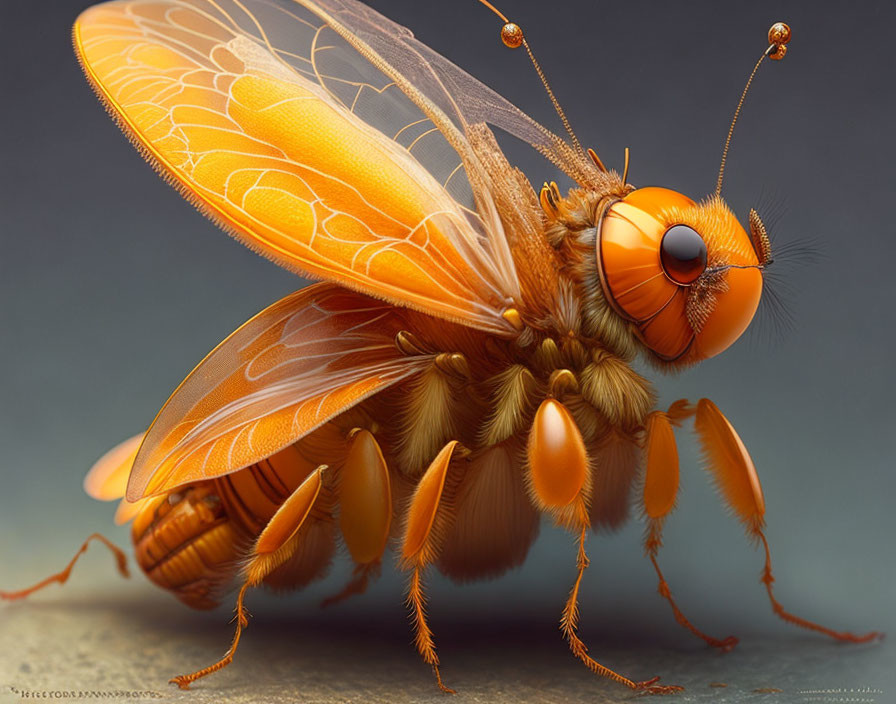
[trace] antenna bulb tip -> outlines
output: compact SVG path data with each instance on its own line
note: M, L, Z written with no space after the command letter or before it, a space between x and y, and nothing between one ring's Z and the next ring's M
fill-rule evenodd
M787 49L785 45L789 42L792 36L792 32L790 28L786 23L781 22L777 22L769 28L768 37L770 45L769 57L774 60L778 60L783 59L786 54Z
M769 43L781 45L786 44L791 40L792 32L790 27L785 22L777 22L769 28L768 37Z
M512 22L508 22L502 27L501 34L502 42L508 47L514 49L520 47L523 43L523 33L521 28L516 24Z

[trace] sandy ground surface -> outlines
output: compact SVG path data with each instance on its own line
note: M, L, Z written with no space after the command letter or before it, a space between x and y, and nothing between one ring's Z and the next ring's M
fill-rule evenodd
M400 605L358 618L352 608L322 612L291 599L285 602L262 596L252 599L253 616L234 665L182 692L166 682L169 677L210 663L225 650L231 633L225 611L193 613L138 579L115 586L111 581L101 591L73 584L63 589L53 587L31 601L0 605L0 703L34 699L187 702L311 702L443 702L447 699L435 687L427 668L417 660ZM896 695L892 670L896 663L892 641L869 646L843 646L797 632L784 637L746 638L735 651L724 656L690 642L652 644L618 634L601 634L593 625L582 630L596 656L635 678L663 674L663 681L687 687L673 701L764 702L891 702ZM633 700L636 696L590 674L569 655L551 620L538 614L513 620L476 613L433 616L446 681L460 691L454 702L613 702Z

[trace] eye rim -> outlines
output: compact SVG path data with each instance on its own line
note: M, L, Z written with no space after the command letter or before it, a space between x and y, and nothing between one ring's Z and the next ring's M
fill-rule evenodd
M695 229L683 223L675 223L667 228L661 239L659 248L660 262L663 272L668 279L679 286L688 286L695 282L706 270L708 254L705 240ZM684 258L691 253L688 248L694 252L694 256ZM671 236L675 241L670 240L670 233L675 233ZM672 248L678 248L677 252Z

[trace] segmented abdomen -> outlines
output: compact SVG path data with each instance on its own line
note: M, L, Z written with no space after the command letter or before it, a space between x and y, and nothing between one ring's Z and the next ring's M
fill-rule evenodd
M296 446L292 446L268 459L232 474L191 485L148 501L134 520L132 534L137 562L151 581L172 593L189 606L199 609L208 609L217 605L220 594L237 571L241 559L252 542L283 502L315 466L302 455Z
M204 609L213 608L217 603L217 593L229 580L235 570L240 551L245 541L225 512L219 496L215 493L212 482L207 482L170 494L154 498L143 508L134 521L132 531L136 560L149 579L161 587L170 590L182 601L193 608Z

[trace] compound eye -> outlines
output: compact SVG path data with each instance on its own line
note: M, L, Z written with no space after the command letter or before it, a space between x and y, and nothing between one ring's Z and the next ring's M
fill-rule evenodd
M661 262L666 275L675 282L682 285L690 284L698 278L706 268L707 258L707 249L703 238L693 229L685 225L673 225L664 234L661 244Z

